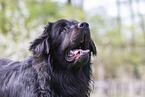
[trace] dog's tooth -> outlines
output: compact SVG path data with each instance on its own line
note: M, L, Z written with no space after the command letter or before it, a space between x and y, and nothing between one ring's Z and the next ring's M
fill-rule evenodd
M73 54L73 52L74 51L70 50L70 53Z
M75 50L74 53L75 54L79 51L77 50Z

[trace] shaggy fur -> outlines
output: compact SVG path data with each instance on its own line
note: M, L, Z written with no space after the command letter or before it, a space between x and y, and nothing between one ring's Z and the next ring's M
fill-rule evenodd
M77 21L68 19L61 19L56 22L50 23L45 27L45 29L42 34L31 43L30 50L32 52L32 56L27 59L23 61L14 61L7 59L1 58L0 61L0 97L88 97L90 93L91 73L91 65L90 61L91 57L91 52L96 55L96 49L94 44L90 36L89 24L85 22L78 23Z

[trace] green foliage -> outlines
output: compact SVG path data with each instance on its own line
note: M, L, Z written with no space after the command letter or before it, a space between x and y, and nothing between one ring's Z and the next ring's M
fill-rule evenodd
M57 18L55 17L59 16L58 11L58 7L57 3L51 2L48 0L44 0L38 1L40 0L36 1L38 0L25 0L26 8L27 8L29 13L28 15L28 19L26 20L26 24L30 22L34 21L40 24L42 22L43 24L48 22L48 19ZM33 7L32 5L33 3ZM37 23L36 25L38 25Z
M65 5L62 9L61 7L59 14L60 12L60 16L61 18L65 18L69 19L67 18L71 19L75 19L80 21L84 21L85 20L85 16L86 16L82 9L80 8L74 7L69 5Z
M102 8L100 8L93 13L93 15L89 15L88 13L84 12L82 8L65 4L49 1L51 0L0 0L0 57L4 57L21 60L26 58L31 53L28 50L30 44L28 43L31 41L43 32L44 27L48 22L52 22L57 20L61 18L66 18L75 19L79 21L87 21L90 25L91 29L91 33L93 40L94 40L98 50L98 54L97 57L93 57L94 77L99 80L99 75L102 75L104 79L107 78L136 78L145 79L144 73L145 65L145 34L141 32L138 24L124 25L126 24L117 23L117 18L113 17L107 16L106 11ZM101 66L101 70L99 70L100 68Z

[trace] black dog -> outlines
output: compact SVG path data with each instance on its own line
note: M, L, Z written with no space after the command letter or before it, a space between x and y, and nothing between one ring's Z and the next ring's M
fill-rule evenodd
M78 23L77 21L73 20L61 19L56 22L52 23L49 23L45 28L44 32L37 38L33 41L30 47L30 51L32 51L33 55L29 58L27 60L21 61L13 61L6 59L0 59L0 97L88 97L90 94L91 72L90 62L91 56L91 52L96 55L96 49L94 44L91 38L90 37L89 24L85 22Z

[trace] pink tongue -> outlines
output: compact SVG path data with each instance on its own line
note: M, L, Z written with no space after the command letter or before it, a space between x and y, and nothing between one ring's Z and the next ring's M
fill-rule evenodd
M84 53L88 53L89 55L90 51L91 50L84 50L81 49L73 51L75 55L74 56L72 59L68 59L68 61L72 61L80 56L80 54Z

